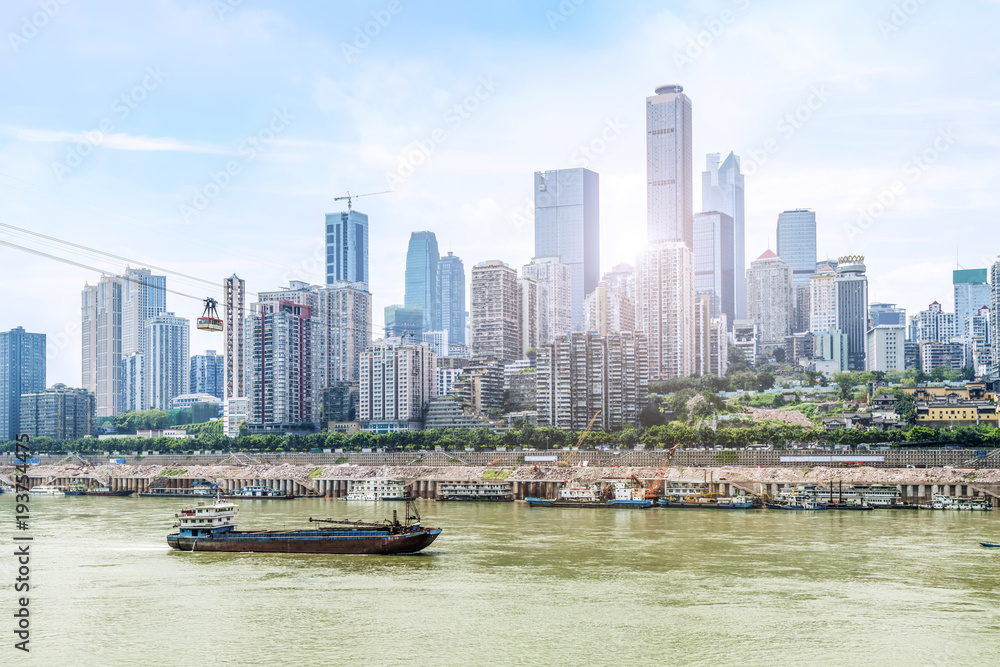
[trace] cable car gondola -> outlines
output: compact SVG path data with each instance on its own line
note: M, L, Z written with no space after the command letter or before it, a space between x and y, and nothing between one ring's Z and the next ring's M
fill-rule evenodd
M197 319L197 328L201 330L217 332L223 330L223 321L219 318L216 307L218 302L211 297L204 299L205 308L202 316Z

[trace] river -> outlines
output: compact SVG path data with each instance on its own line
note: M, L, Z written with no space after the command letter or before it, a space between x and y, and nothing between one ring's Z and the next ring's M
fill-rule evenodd
M978 540L1000 540L1000 513L901 511L795 513L770 511L530 509L523 504L418 503L425 523L445 530L425 553L411 557L184 553L169 550L164 539L184 501L152 498L31 498L31 653L13 650L14 548L4 546L0 564L3 584L0 665L56 665L510 665L632 664L636 665L801 664L964 665L997 664L1000 647L1000 551L980 548ZM320 498L289 501L241 501L240 527L244 529L307 527L307 517L380 518L403 503L354 503ZM0 540L12 546L13 498L0 495Z

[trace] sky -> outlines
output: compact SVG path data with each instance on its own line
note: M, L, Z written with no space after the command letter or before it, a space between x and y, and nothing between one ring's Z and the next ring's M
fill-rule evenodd
M220 295L222 279L236 272L251 292L275 289L292 279L324 283L323 215L343 209L336 196L392 191L355 200L355 208L370 215L370 278L378 333L384 306L402 301L405 254L410 232L428 229L470 267L497 258L519 268L533 256L532 181L534 171L583 166L600 173L601 271L634 258L645 242L645 100L659 84L679 83L693 102L695 212L707 152L741 155L746 176L747 261L773 246L778 212L807 207L817 212L819 258L862 253L868 268L871 301L896 302L912 314L935 300L952 309L951 269L987 267L999 254L1000 98L1000 3L995 1L845 0L836 3L748 0L613 3L590 0L480 2L193 0L8 0L0 5L0 222L104 251L114 259L0 226L0 241L71 259L76 267L0 244L0 331L18 326L48 335L48 383L80 384L80 293L84 284L123 270L127 259L185 274L168 276L168 309L192 320L201 314L200 298ZM221 336L192 330L191 354L222 347Z

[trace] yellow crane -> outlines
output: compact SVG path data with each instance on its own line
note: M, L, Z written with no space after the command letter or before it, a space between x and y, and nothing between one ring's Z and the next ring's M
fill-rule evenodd
M596 420L601 413L601 410L598 410L591 419L583 432L579 438L574 449L570 450L563 460L556 462L558 466L568 466L581 446L587 434L591 429Z

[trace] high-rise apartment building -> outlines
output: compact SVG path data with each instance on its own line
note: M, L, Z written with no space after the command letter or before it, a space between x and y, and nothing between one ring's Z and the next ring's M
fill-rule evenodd
M522 278L532 279L537 286L538 298L538 344L545 344L572 331L573 327L572 312L572 267L560 261L559 256L533 257L531 263L523 266L521 270Z
M540 340L539 332L540 324L540 313L542 306L540 299L540 293L537 283L531 278L522 276L519 280L520 293L518 302L519 306L519 324L520 358L527 357L528 353L538 347Z
M602 280L592 293L588 295L585 304L586 315L585 328L587 332L595 332L601 335L632 331L636 331L636 304L633 298L616 290Z
M917 330L916 342L940 342L944 343L951 342L951 339L960 333L957 324L955 314L944 312L940 303L935 301L929 305L927 310L919 311L916 316Z
M816 369L828 372L837 372L849 370L849 337L837 328L832 328L826 332L814 334L814 360L824 362L826 364L817 364Z
M623 262L616 265L602 276L601 281L606 284L609 290L628 297L635 303L637 299L637 276L635 267Z
M20 418L21 394L43 391L46 384L46 334L28 333L20 326L8 332L0 332L0 442L13 440L23 431Z
M188 393L195 394L208 394L219 398L221 403L224 398L225 355L217 354L215 350L208 350L202 355L192 355L190 363L190 383Z
M735 303L735 235L733 218L725 213L713 211L699 213L694 216L694 233L695 283L696 294L705 294L710 296L710 317L718 318L722 313L731 319L736 310Z
M512 361L519 358L521 352L520 337L520 290L517 272L501 261L492 260L478 263L471 271L471 309L470 316L471 338L471 353L474 358L491 359L501 362Z
M794 286L808 284L810 276L814 273L817 262L816 237L816 217L813 211L806 209L795 209L780 213L777 222L777 255L792 268Z
M368 216L352 209L344 212L326 214L326 284L333 284L339 281L346 281L354 283L364 283L367 289L369 279Z
M740 169L740 158L731 152L720 165L721 154L708 154L706 169L702 174L702 211L709 212L714 211L726 214L733 220L733 260L734 312L727 312L730 321L745 318L746 289L745 282L745 256L744 177Z
M824 333L837 326L837 304L836 271L830 264L826 264L821 267L810 277L809 284L810 298L809 296L810 318L809 332L815 333Z
M294 425L315 424L319 418L321 407L313 378L312 307L298 303L291 299L267 300L256 305L256 313L249 319L250 357L249 381L250 415L248 421L253 425Z
M540 347L536 361L536 396L539 425L552 426L564 429L583 429L596 416L593 429L617 430L628 424L638 425L639 415L648 402L649 353L646 335L640 332L603 335L575 332L570 335Z
M691 102L680 85L664 85L655 89L655 95L646 98L647 186L647 241L652 244L664 241L684 243L689 249L693 248L693 186L692 115Z
M955 310L956 335L961 335L966 326L966 320L976 315L982 308L990 306L991 289L988 280L988 269L975 269L957 270L953 271L954 304Z
M437 269L437 328L447 332L449 343L465 343L466 305L466 286L464 266L462 260L450 251L446 255L441 257Z
M554 256L570 267L572 273L571 300L573 330L581 331L584 323L583 304L586 295L592 291L598 282L600 267L599 178L597 173L583 168L573 168L534 173L535 213L535 257Z
M835 282L837 289L837 327L848 339L848 358L847 371L863 371L865 367L865 348L868 317L868 284L863 256L845 256L839 258Z
M989 316L991 336L992 362L993 366L992 373L996 375L1000 366L1000 258L990 266L990 276L991 294L989 308Z
M430 399L435 397L437 376L436 355L429 344L406 344L399 338L378 339L360 355L359 418L363 421L421 422Z
M143 373L144 399L150 409L167 410L171 408L171 401L177 396L188 393L190 382L190 332L189 321L170 312L164 312L146 320L144 337L146 349L143 353Z
M650 352L650 378L656 380L690 376L694 372L695 356L694 344L695 334L695 294L694 255L689 246L681 242L664 242L650 245L640 256L638 271L638 328L646 333Z
M166 311L166 276L152 275L150 270L143 268L137 269L127 268L122 278L122 355L126 356L136 352L145 353L145 325L147 320Z
M145 392L147 388L144 379L144 371L145 355L140 352L134 352L122 358L120 371L121 391L119 409L119 413L138 411L144 411L149 409L149 402Z
M772 251L767 250L752 262L747 272L747 301L748 319L752 319L757 325L757 333L760 349L768 353L778 346L783 346L785 337L792 333L793 312L793 285L792 268Z
M901 324L881 324L868 329L866 345L866 371L885 371L896 370L901 371L905 369L905 326Z
M56 441L71 440L93 435L95 403L93 394L83 389L68 388L64 385L58 383L47 389L23 393L20 397L20 432L28 434L32 438L46 437Z
M248 337L246 327L247 313L245 307L246 294L244 281L234 274L223 281L223 337L224 343L223 430L226 437L237 437L239 433L239 426L248 420L250 406L248 394L249 376L248 378L250 356L247 351Z
M404 304L408 308L420 308L422 313L422 331L438 330L440 325L436 318L438 314L438 285L437 272L440 259L435 233L428 231L420 231L411 233L406 259Z
M711 297L707 294L700 294L696 296L695 309L695 374L700 376L707 375L725 376L728 365L728 330L725 313L716 318L711 316Z
M95 394L96 417L109 417L118 414L122 398L121 371L122 349L122 278L118 276L103 276L95 286L85 285L82 294L82 387Z
M797 306L795 309L795 317L793 325L793 333L804 333L810 331L812 310L811 307L811 284L804 284L795 287L795 302Z
M751 367L755 366L758 353L758 345L757 326L755 321L751 319L742 319L734 321L733 328L733 344L735 349L742 354L743 357Z

